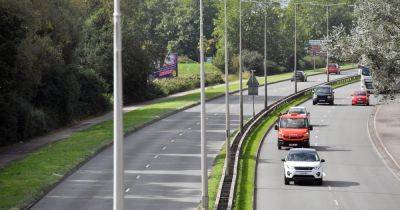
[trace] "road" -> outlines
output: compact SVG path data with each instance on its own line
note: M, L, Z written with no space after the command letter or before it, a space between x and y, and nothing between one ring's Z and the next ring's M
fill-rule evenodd
M125 187L126 191L125 204L125 209L194 209L199 205L201 196L200 187L200 107L197 106L173 115L140 130L126 137L124 148L125 170ZM33 209L65 210L92 209L112 209L112 182L113 150L111 146L96 156L59 184L34 206ZM222 97L208 102L206 106L207 113L208 167L210 169L214 159L224 142L225 123L224 108L224 98ZM270 103L294 92L293 82L287 81L269 85L269 98ZM233 129L237 129L239 124L238 117L239 110L238 101L238 94L230 96L231 110L231 123ZM320 83L326 80L325 75L311 76L308 83L299 83L299 90ZM244 114L247 119L252 115L251 97L245 96ZM264 88L260 87L260 96L256 97L256 112L260 111L263 107ZM350 70L338 76L331 76L332 79L354 74L356 70Z
M288 210L303 209L330 209L335 210L340 209L357 210L380 209L391 210L400 209L400 183L386 166L371 143L368 131L368 120L374 106L365 107L361 106L351 106L350 93L359 88L359 82L336 90L335 94L336 100L336 106L329 106L323 105L315 106L309 101L303 104L311 113L311 124L315 125L311 135L311 146L318 150L320 157L325 159L324 169L325 174L323 186L293 185L285 186L283 180L283 165L281 160L288 152L284 150L278 151L276 145L277 133L274 129L268 134L261 149L257 175L256 209L271 209L275 210L284 209ZM376 102L372 100L372 105Z

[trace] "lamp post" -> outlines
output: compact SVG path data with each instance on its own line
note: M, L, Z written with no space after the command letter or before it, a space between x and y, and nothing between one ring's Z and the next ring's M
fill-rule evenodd
M123 120L122 109L123 105L122 90L122 63L121 58L122 52L121 20L120 9L120 0L114 0L114 11L113 15L114 21L114 35L113 39L114 47L114 62L113 66L114 74L114 125L113 129L114 133L114 157L113 170L114 174L113 187L113 210L123 210L124 194L123 184L124 182L124 174L123 151Z
M264 109L267 109L268 103L268 94L267 89L268 91L267 82L267 10L266 5L265 5L264 22ZM267 0L265 0L265 4L267 3Z
M297 72L297 7L298 3L295 3L295 25L294 42L294 77L293 77L295 84L294 82L295 86L295 93L297 93L297 76L296 78Z
M202 206L201 204L203 210L208 210L208 184L207 163L207 144L205 132L206 132L205 128L206 124L205 119L206 112L205 107L205 83L204 60L204 43L203 38L204 40L203 31L203 0L200 0L200 57L200 80L201 92L200 96L201 106L201 159L201 165L202 197Z
M241 134L243 134L243 87L242 82L243 84L242 71L242 0L239 0L239 105L239 117L240 125L239 129Z
M326 43L328 46L329 34L329 5L326 5ZM331 81L330 80L330 75L328 70L329 64L329 49L327 48L329 48L327 45L326 50L326 66L327 82Z
M224 0L224 38L225 58L225 92L226 120L226 149L226 153L225 164L228 168L229 167L230 149L230 114L229 95L229 82L228 73L229 75L228 66L228 48L227 41L228 43L227 34L227 0ZM227 175L229 175L229 170L226 170Z

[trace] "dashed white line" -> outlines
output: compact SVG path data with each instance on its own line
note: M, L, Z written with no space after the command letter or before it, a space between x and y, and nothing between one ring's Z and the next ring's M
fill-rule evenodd
M158 155L156 155L155 154L154 159L156 159L160 156Z
M140 177L142 176L138 175L137 174L136 179L140 179Z
M130 188L127 188L125 191L126 193L130 191Z
M174 143L176 141L173 139L169 141L172 143Z
M188 128L188 130L191 130L191 128Z
M331 186L328 186L328 190L332 190Z
M334 200L336 206L339 206L339 204L337 200Z
M160 149L163 150L164 150L168 147L166 146L164 146Z
M150 168L150 164L148 164L144 167L149 168Z
M182 136L183 134L184 133L179 133L179 136Z

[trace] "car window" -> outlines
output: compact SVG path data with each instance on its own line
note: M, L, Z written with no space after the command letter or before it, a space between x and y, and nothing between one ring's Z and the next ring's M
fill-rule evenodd
M320 93L331 93L331 88L329 87L317 87L315 92Z
M359 96L365 96L368 94L364 91L357 91L357 93L356 91L354 95Z
M373 83L371 82L365 82L365 85L367 89L373 89Z
M313 152L303 152L305 151L300 152L296 151L297 152L289 152L289 154L287 156L287 161L297 161L312 162L319 161L319 158L317 153Z
M365 76L370 76L370 72L369 68L364 68L366 67L362 68L361 74Z
M304 108L292 108L290 109L289 109L288 113L290 114L294 113L301 114L306 114L306 112Z
M283 128L306 128L308 127L308 123L307 119L301 118L284 118L280 120L280 127Z

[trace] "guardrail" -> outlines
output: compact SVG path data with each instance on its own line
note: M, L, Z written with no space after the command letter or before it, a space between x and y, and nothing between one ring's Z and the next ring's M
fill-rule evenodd
M318 86L323 85L337 85L344 84L357 79L360 76L354 75L343 78L338 79L311 87L303 90L296 93L283 98L275 102L260 112L253 118L247 122L244 126L242 133L237 133L234 137L230 149L230 163L228 166L224 165L223 172L219 185L217 196L215 203L215 209L220 210L228 209L230 210L233 206L233 201L236 189L236 181L238 170L237 172L240 155L242 151L242 145L244 141L263 120L271 113L280 108L286 104L296 99L306 95L311 94L313 89ZM253 196L253 203L255 200Z

